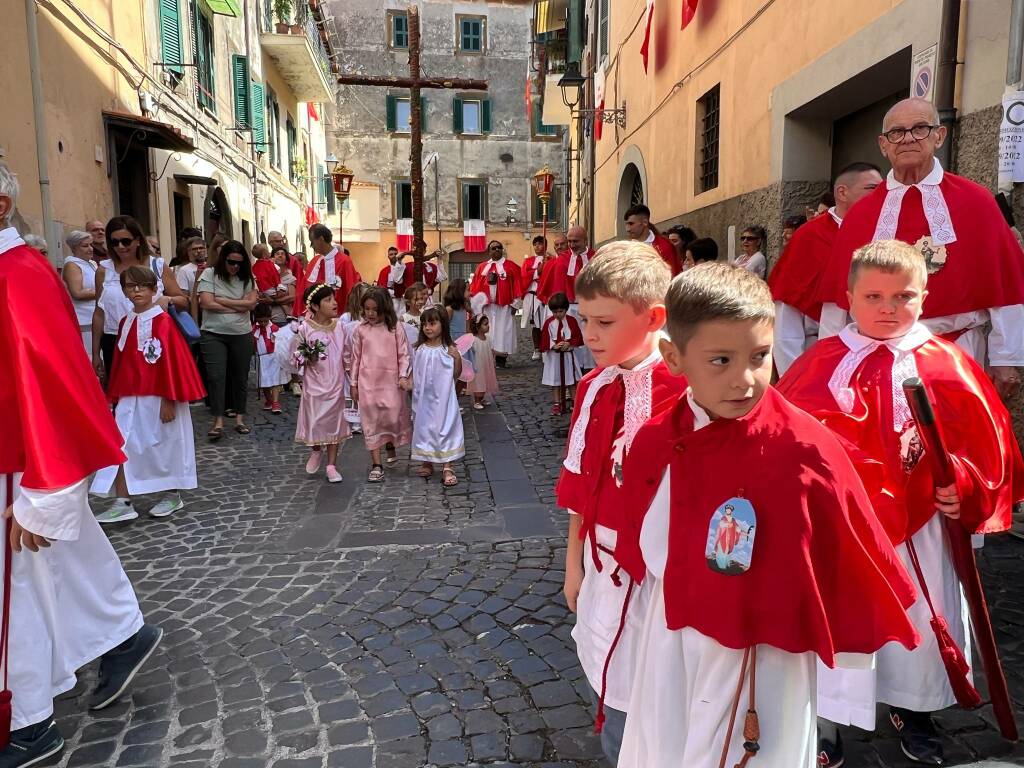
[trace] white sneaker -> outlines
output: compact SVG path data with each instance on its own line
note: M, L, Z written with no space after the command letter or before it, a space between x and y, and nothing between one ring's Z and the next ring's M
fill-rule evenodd
M305 466L305 470L307 474L312 475L316 474L320 465L323 452L322 450L312 450Z
M302 393L301 387L299 383L293 382L291 385L291 391L293 395L297 397L301 397Z
M541 355L540 351L536 350L534 350L532 354L532 358L530 358L534 361L538 361L541 359Z
M101 524L109 524L133 520L138 518L138 513L134 508L130 500L124 499L116 499L109 509L96 516L97 521Z
M326 476L329 483L339 483L343 481L343 478L341 474L337 469L335 465L327 465L326 470Z
M150 517L157 518L164 518L180 510L185 506L179 494L162 500L152 507L148 513Z

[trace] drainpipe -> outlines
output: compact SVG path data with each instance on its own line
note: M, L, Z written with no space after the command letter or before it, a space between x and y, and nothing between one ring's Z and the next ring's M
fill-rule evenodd
M595 247L596 240L595 213L595 205L596 145L596 138L595 131L597 116L592 112L591 122L588 140L589 147L588 170L588 215L587 228L591 247ZM588 107L592 110L596 108L596 100L594 90L598 54L597 47L598 38L597 9L597 0L593 0L593 13L587 17L591 20L590 49L590 96Z
M953 134L957 113L955 102L955 92L958 61L958 49L961 0L942 0L935 95L935 104L939 114L940 124L947 128L947 139L936 153L944 168L951 169Z
M1012 0L1010 18L1006 79L1006 92L1016 91L1020 88L1022 77L1022 58L1024 58L1024 0ZM1012 202L1013 190L1013 182L1008 176L999 183L999 191L1005 194L1008 202Z
M34 125L44 236L46 240L51 261L55 262L61 251L59 242L54 231L48 165L43 92L38 40L38 32L36 15L37 9L35 0L25 0L26 19Z

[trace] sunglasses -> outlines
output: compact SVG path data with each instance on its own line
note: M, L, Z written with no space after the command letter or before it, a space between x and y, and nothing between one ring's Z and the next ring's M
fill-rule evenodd
M755 241L759 240L759 238L755 236L745 236L747 235L739 237L741 241Z
M136 238L127 238L113 239L113 237L110 241L112 245L116 246L127 247L131 245L136 242Z
M243 264L243 260L237 260L227 259L225 263L229 266L233 266L238 267Z

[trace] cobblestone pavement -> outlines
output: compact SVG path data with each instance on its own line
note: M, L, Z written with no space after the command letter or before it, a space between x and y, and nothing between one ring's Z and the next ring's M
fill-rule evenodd
M363 482L369 464L357 438L345 446L341 464L347 480L338 486L304 475L305 450L293 444L295 399L288 398L283 418L255 412L251 436L229 433L218 445L198 444L201 488L187 494L187 510L166 521L142 518L108 530L151 621L166 629L164 643L125 699L104 712L88 714L84 694L95 681L95 664L81 672L79 686L58 702L57 714L68 745L58 765L217 768L408 768L467 765L595 768L601 764L570 635L572 622L560 595L564 554L564 517L553 505L553 486L568 419L549 417L550 395L539 386L539 367L520 354L500 377L503 388L496 407L466 414L467 456L457 488L442 489L438 476L425 482L403 458L376 487ZM984 550L983 560L1012 688L1024 702L1022 544L998 539ZM990 768L1024 763L1024 750L1000 742L985 708L978 713L948 712L941 717L952 765L995 756L1010 762L985 764ZM887 725L875 737L848 733L849 767L905 766L896 740ZM203 413L195 409L197 435L207 429Z

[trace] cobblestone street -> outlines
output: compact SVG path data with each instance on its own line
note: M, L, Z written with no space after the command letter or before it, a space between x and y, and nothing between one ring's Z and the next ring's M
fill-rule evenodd
M288 397L281 418L251 408L252 435L228 434L218 445L199 441L200 489L186 494L187 509L164 522L146 517L107 530L142 600L146 617L166 630L163 644L122 703L88 715L83 694L94 684L94 666L82 671L78 688L59 701L57 715L68 745L59 765L217 768L417 768L421 766L501 765L590 768L603 764L570 634L572 622L560 594L564 559L564 516L554 508L553 486L568 419L548 416L550 395L539 386L539 367L521 354L499 375L503 389L496 407L466 414L467 457L456 488L442 489L439 475L425 482L403 456L379 486L364 483L369 461L358 438L343 449L344 484L332 485L304 474L305 450L293 444L295 399ZM1012 691L1024 702L1023 542L1005 537L990 541L981 557ZM1024 748L1000 741L988 707L976 713L949 711L940 717L951 765L998 757L986 767L1024 764ZM847 732L848 767L909 766L888 723L873 737ZM198 436L208 429L203 410L193 409Z

